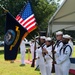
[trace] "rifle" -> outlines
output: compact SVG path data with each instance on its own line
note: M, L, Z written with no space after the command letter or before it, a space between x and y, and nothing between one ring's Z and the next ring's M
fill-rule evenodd
M35 57L36 57L36 38L35 38L35 46L34 46L34 58L33 57L32 64L31 64L31 67L34 67L35 66ZM36 36L35 36L36 37Z
M52 53L53 61L55 61L54 50L55 49L53 45L54 43L54 41L52 41ZM52 64L52 73L55 73L55 66L56 65Z

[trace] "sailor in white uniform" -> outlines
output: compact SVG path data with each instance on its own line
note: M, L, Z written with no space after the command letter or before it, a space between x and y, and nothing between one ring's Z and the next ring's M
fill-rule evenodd
M69 35L69 40L68 44L70 45L72 49L72 54L74 50L72 38L69 34L68 37ZM71 55L71 57L72 57L72 56Z
M46 75L51 75L52 67L52 39L49 37L47 37L46 40L46 45L44 49L43 47L43 51L45 54L45 58L46 62L45 60L46 68Z
M56 40L55 47L54 51L59 54L59 52L63 45L62 41L63 33L64 32L59 31L57 32L56 33ZM58 64L55 64L55 75L61 75L60 72L60 68ZM55 59L58 59L58 57L55 53Z
M25 39L23 40L22 41L20 45L21 58L21 65L19 66L25 66L25 54L26 50L25 41L26 43Z
M41 47L36 50L36 51L38 54L38 58L39 64L38 62L41 74L42 75L46 75L46 68L45 59L43 58L45 58L42 53L42 50L45 46L45 36L41 36L40 39L41 43Z
M34 58L34 44L35 44L34 40L31 40L30 45L30 49L32 57L32 61Z
M63 38L63 44L64 44L60 51L59 56L58 54L59 57L55 60L57 61L53 63L60 65L58 66L60 66L60 70L59 70L61 74L59 75L69 75L70 63L70 57L72 53L72 49L70 45L68 44L69 38L69 36L68 35L64 35Z
M38 53L36 52L36 56L35 59L36 57L35 64L35 70L38 71L39 70L39 66L38 62L39 62L37 58L38 58ZM40 46L39 45L39 36L34 37L36 38L36 50L35 51L38 51L37 50Z
M30 50L32 55L32 62L34 58L34 51L36 51L38 49L39 45L37 41L38 41L36 37L36 42L35 42L35 40L31 40L31 42L30 42ZM38 59L35 60L35 70L39 70L38 68L39 68L39 65L38 65ZM36 53L36 57L35 58L37 57L37 53ZM35 43L37 43L35 44ZM37 45L35 46L35 45ZM36 48L35 48L36 47ZM35 49L36 49L36 50Z

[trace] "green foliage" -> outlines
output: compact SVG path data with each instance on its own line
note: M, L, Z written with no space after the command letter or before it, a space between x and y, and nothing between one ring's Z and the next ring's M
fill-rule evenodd
M41 30L46 30L48 23L49 20L52 15L55 11L56 9L56 5L52 5L47 2L47 0L39 0L35 3L32 2L32 4L34 11L35 15L38 25L39 26Z
M56 9L56 5L55 4L53 5L49 4L47 0L30 0L30 1L32 5L33 10L38 24L38 26L40 29L41 30L45 30L46 31L47 30L48 22L51 16L52 16ZM7 10L9 10L11 14L15 17L16 17L16 16L21 10L24 6L25 5L26 5L27 0L0 0L0 4L4 6ZM4 33L5 20L5 16L1 16L3 17L0 17L0 31L1 29L0 35L2 36ZM0 10L0 16L5 13L2 9L1 7Z

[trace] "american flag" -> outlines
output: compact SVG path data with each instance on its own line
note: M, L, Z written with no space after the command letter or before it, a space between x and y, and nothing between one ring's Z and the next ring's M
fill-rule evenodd
M29 33L35 29L37 28L37 27L36 23L37 25L36 20L34 14L32 10L32 8L30 2L27 3L27 4L20 13L16 16L16 20L25 28L27 29L28 33Z

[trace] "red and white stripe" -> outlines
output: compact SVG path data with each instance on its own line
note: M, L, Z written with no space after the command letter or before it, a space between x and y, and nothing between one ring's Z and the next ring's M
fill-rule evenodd
M69 73L75 75L75 58L71 58L70 62L71 61L72 61L70 66L70 70Z
M33 13L32 15L27 18L28 19L23 20L20 16L19 14L16 18L16 19L22 26L28 30L28 32L31 32L35 27L36 29L36 24L37 24Z

